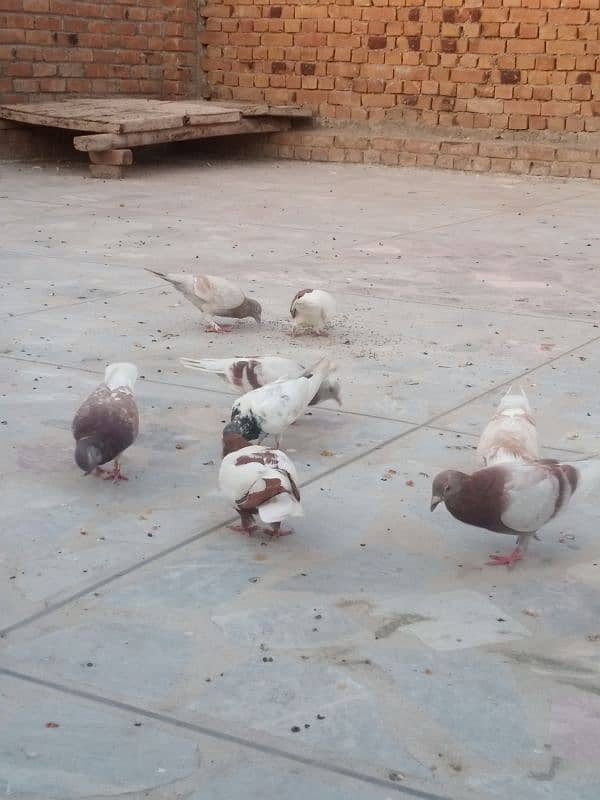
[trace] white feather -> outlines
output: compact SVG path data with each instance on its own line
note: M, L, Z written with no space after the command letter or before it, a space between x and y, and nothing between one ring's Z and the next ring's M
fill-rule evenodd
M192 303L206 315L227 316L227 312L240 306L245 299L245 294L237 285L224 278L208 275L195 275L188 273L163 273L147 268L146 270L157 275L173 285L177 289Z
M513 392L511 386L502 399L494 416L484 430L480 439L477 450L478 462L483 466L491 466L502 463L537 460L540 456L537 432L530 404L526 395L521 387L518 394Z
M303 413L317 392L322 382L332 368L328 359L322 359L304 375L291 379L282 379L247 393L238 399L233 405L233 409L237 409L243 417L251 412L257 419L264 432L278 436Z
M283 451L274 450L258 445L252 445L233 452L224 457L219 472L219 483L221 490L235 506L248 494L260 491L265 488L265 480L269 478L277 478L289 492L294 492L290 479L298 486L298 476L294 464ZM264 522L280 522L287 516L303 516L301 504L292 494L282 494L272 498L259 507L259 515ZM271 462L267 465L254 461L238 464L240 456L250 456L269 453Z
M502 522L508 527L515 531L522 532L535 532L555 516L557 499L559 495L559 481L549 468L541 464L516 464L506 465L510 477L506 484L506 493L508 497L507 509L501 515ZM567 505L568 501L564 503L563 508Z
M195 360L181 357L180 362L187 368L220 375L223 379L241 393L247 392L257 388L248 381L248 368L252 365L256 382L262 386L285 377L291 378L301 375L305 369L303 365L291 359L275 356L265 356L261 357L245 357L217 359L203 359ZM234 369L235 365L245 364L242 369ZM236 380L236 376L241 372L241 381Z
M311 328L318 332L322 332L330 318L335 314L336 308L335 302L333 298L328 292L317 289L313 289L294 299L291 306L291 311L293 319L293 328L300 327Z
M126 362L117 362L107 366L105 370L104 383L113 391L120 388L126 388L133 392L138 375L138 369L134 364Z

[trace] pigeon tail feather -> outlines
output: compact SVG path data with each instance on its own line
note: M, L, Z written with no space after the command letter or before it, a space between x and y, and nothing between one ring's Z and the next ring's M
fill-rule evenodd
M127 388L131 391L133 391L138 375L138 369L134 364L126 362L118 362L106 366L104 381L108 387L112 390L123 387Z

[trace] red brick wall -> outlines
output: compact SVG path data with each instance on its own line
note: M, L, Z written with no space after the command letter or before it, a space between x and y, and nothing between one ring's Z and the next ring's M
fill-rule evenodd
M205 30L200 34L204 50L202 64L216 97L310 104L322 117L378 123L390 119L431 126L442 125L478 128L580 132L600 130L600 0L328 0L249 0L215 4L210 2L200 10L205 19Z
M56 96L78 94L85 95L138 94L169 97L195 93L196 85L198 0L116 0L112 2L87 2L83 0L0 0L0 99L4 102L25 102L30 99L49 99Z

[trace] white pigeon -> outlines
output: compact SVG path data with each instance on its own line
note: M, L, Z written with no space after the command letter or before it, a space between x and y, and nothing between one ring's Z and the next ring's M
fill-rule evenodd
M290 534L291 530L283 530L280 526L287 516L303 516L298 485L298 477L293 463L284 452L258 445L248 446L246 440L237 433L225 433L223 440L223 459L219 473L219 484L222 491L233 503L240 517L240 524L231 526L235 530L250 534L259 527L255 524L256 514L264 524L271 526L269 530L274 537Z
M464 523L499 533L518 535L517 545L510 555L491 555L492 563L511 565L522 558L528 546L531 536L568 506L572 496L577 492L578 497L584 497L592 492L596 493L600 484L600 459L592 458L569 463L546 459L533 462L507 462L475 471L471 475L455 470L447 470L437 475L433 480L431 506L432 512L442 501L453 516Z
M296 378L279 380L244 394L233 404L230 422L223 431L240 433L247 441L261 440L270 434L276 437L276 446L279 448L283 431L303 414L331 369L331 364L327 358L323 358L312 367Z
M134 442L138 434L139 424L138 410L133 392L138 373L137 367L133 364L124 362L110 364L106 367L104 380L81 405L74 418L72 425L72 432L76 442L75 461L87 476L91 473L115 481L128 479L122 474L118 459L120 454ZM113 470L109 472L102 470L101 465L114 460Z
M291 303L290 312L293 321L291 335L295 336L298 329L312 330L315 335L322 336L328 335L325 329L329 320L335 313L336 308L334 299L328 292L318 289L303 289L296 294Z
M496 464L513 461L533 461L540 458L539 446L536 425L528 398L521 386L519 393L513 393L511 386L501 400L495 414L482 433L477 449L477 455L480 466L492 466Z
M144 268L149 272L158 276L170 283L201 311L206 322L206 331L219 333L232 331L232 326L221 325L214 320L214 316L239 319L250 317L255 319L257 323L261 322L261 305L255 300L247 297L237 285L222 277L207 275L180 273L164 273L148 268Z
M261 357L246 357L215 359L203 359L197 360L186 358L180 358L180 362L187 368L215 374L221 377L241 394L281 379L299 377L306 370L305 366L291 359L275 356L265 356ZM341 407L340 386L339 381L326 377L323 381L309 405L315 405L333 398Z

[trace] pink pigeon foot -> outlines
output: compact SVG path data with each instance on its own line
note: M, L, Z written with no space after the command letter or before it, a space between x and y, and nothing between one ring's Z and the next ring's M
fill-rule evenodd
M206 332L223 333L228 333L233 331L233 326L229 325L220 325L216 322L212 322L206 326L205 330Z
M490 565L500 565L513 566L515 563L523 558L523 552L520 547L516 547L509 555L500 555L494 554L490 555L491 561L487 563Z
M233 531L242 533L251 536L253 532L257 530L259 526L255 525L245 526L241 524L233 524L229 526L229 529Z
M128 477L121 473L121 467L118 461L115 461L113 469L110 471L104 471L102 476L104 480L112 480L113 483L117 483L122 480L128 481Z
M329 334L326 330L318 331L315 330L312 334L318 337L327 337L330 335Z
M92 474L97 477L104 478L105 478L106 474L106 470L99 466L97 466L94 470Z

